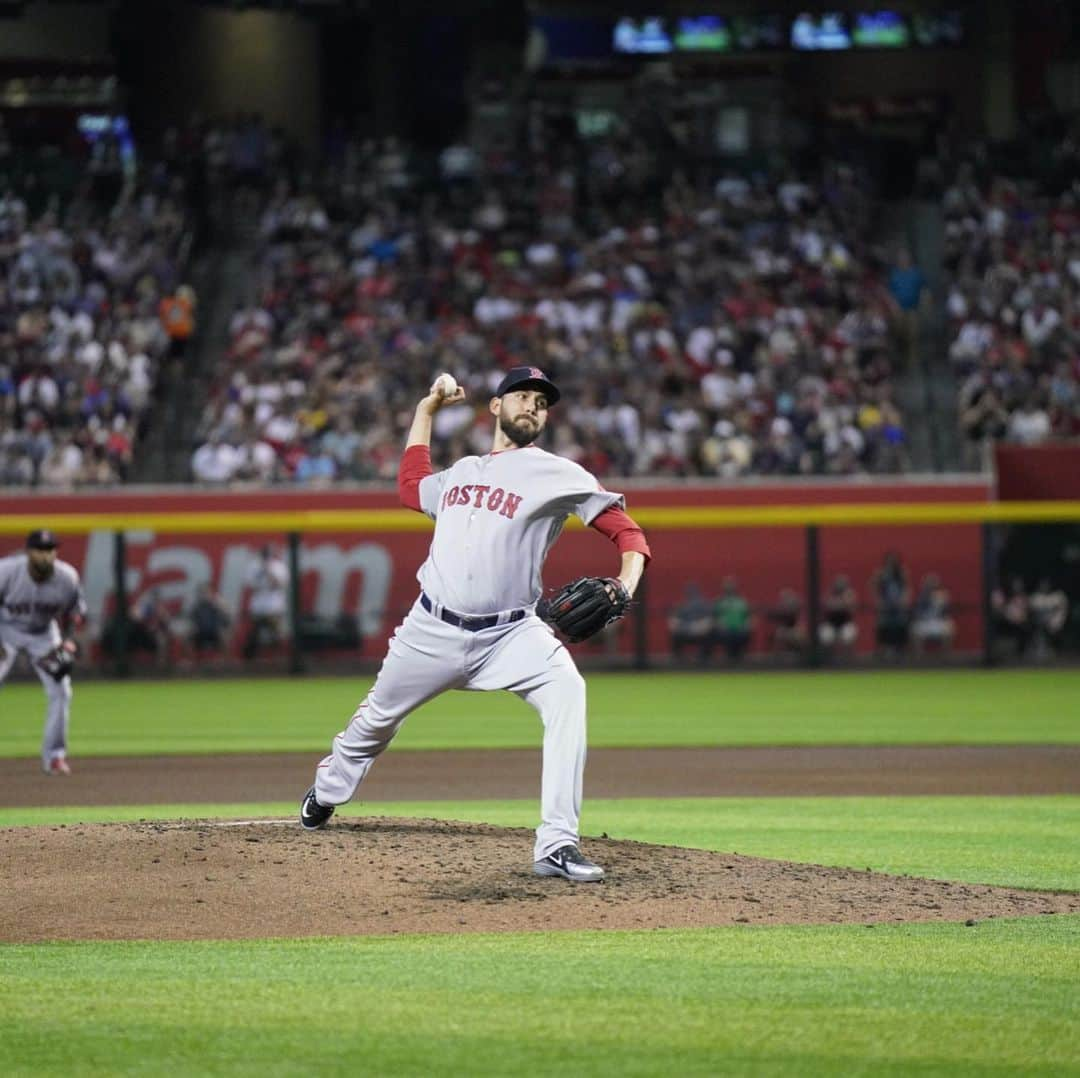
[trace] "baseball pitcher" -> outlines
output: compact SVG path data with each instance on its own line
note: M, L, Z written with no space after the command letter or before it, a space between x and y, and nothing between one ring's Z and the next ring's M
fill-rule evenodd
M579 465L535 446L560 393L542 370L520 366L507 372L488 405L495 422L491 453L465 457L446 470L433 474L430 457L431 421L440 408L463 401L465 393L450 376L441 375L417 406L398 476L401 503L434 519L435 527L429 555L417 574L421 592L404 621L394 632L376 682L317 769L315 782L301 802L300 823L309 830L324 826L339 805L348 801L407 716L430 698L450 689L510 690L537 710L543 725L541 816L533 853L533 872L579 882L602 880L604 871L579 850L579 826L586 747L586 685L556 629L572 641L584 639L624 614L651 554L642 531L625 512L623 495L604 490L595 477ZM612 540L622 558L618 578L584 578L566 586L538 615L544 560L571 513Z
M42 767L47 775L69 775L70 768L67 758L67 732L72 695L71 672L78 649L73 639L62 637L61 622L70 630L78 630L86 620L86 603L78 572L72 565L56 558L57 540L53 532L39 528L28 535L25 552L0 559L0 686L6 678L20 651L25 653L46 691L47 705L42 748Z

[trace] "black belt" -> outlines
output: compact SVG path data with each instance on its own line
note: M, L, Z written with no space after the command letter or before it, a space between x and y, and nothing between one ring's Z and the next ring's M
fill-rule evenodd
M520 620L526 616L526 610L522 609L514 610L500 622L501 615L497 614L477 616L460 615L441 607L437 616L446 623L468 631L477 631L493 627L499 624L509 624ZM432 601L425 593L421 591L420 602L426 611L434 615L434 605Z

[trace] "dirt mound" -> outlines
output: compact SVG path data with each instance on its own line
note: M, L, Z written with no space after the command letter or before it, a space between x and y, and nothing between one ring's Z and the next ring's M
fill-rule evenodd
M64 939L212 939L604 928L641 928L749 924L861 923L977 920L989 917L1080 912L1080 895L1027 891L902 877L600 838L586 841L585 851L608 870L603 884L578 884L535 877L531 871L532 831L465 823L371 818L336 820L323 832L304 833L293 820L197 821L12 828L0 832L0 942L30 942Z

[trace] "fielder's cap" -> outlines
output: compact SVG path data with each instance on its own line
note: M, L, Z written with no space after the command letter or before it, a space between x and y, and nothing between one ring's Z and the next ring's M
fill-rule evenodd
M29 534L26 541L26 545L27 549L39 549L46 550L55 549L60 545L54 532L48 529L36 529Z
M495 391L495 397L501 397L512 390L526 388L533 388L543 391L549 405L553 405L559 400L561 395L558 389L542 370L536 367L522 366L509 369Z

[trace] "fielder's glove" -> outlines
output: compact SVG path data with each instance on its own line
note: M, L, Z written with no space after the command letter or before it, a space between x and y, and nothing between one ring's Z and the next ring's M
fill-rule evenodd
M630 595L622 582L615 578L581 577L565 585L544 605L541 615L573 644L587 639L624 615L630 604Z
M65 640L50 652L37 660L37 666L59 682L71 674L78 649L74 641Z

